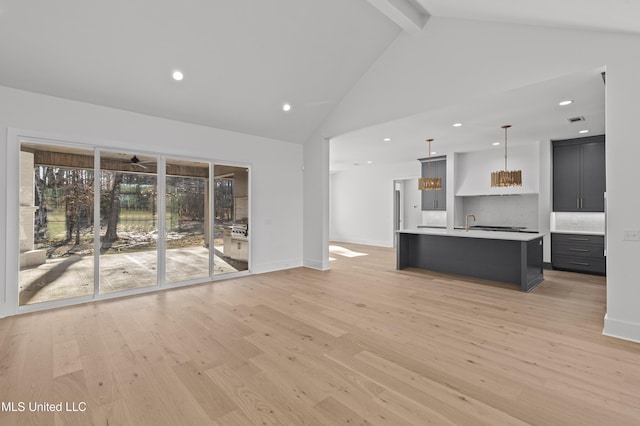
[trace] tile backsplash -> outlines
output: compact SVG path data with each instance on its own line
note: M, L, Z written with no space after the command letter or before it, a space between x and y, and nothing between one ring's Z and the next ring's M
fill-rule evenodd
M605 213L582 213L560 212L552 212L551 215L550 225L552 232L572 231L577 232L592 232L601 233L605 232Z
M498 196L471 196L463 197L463 204L464 218L468 214L474 214L476 219L474 224L479 225L502 226L521 226L533 229L538 229L538 194L522 194L520 195ZM463 225L458 222L457 226Z
M426 226L441 226L446 227L447 223L447 211L422 211L422 224Z

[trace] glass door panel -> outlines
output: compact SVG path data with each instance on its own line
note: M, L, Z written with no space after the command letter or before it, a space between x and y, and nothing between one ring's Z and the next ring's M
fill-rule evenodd
M165 217L166 241L166 283L172 283L210 277L209 266L209 207L209 163L205 163L168 158L166 162L166 213Z
M101 294L157 285L157 267L158 263L157 244L158 237L157 210L157 158L153 156L128 154L100 151L100 237L99 288Z
M20 148L20 216L19 229L20 239L19 306L93 294L94 258L94 222L94 151L75 148L23 142Z
M184 159L102 150L95 150L63 144L59 145L23 141L20 146L19 215L20 246L19 305L24 305L92 295L112 293L154 286L203 279L212 276L248 270L250 253L249 224L249 168ZM160 175L165 181L159 182L158 165L163 166ZM159 230L163 230L163 238L159 239Z
M248 168L215 164L214 171L214 275L218 275L248 270L249 248L249 189Z

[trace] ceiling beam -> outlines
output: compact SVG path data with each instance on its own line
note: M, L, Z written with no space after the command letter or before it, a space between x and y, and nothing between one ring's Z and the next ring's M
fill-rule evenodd
M412 33L420 31L424 26L430 15L414 0L367 0L376 8L405 31Z

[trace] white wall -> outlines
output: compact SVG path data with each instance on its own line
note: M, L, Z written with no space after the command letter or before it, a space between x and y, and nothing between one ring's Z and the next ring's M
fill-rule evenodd
M0 211L2 215L0 238L2 242L2 275L0 285L0 294L5 298L7 290L17 282L7 282L17 258L16 223L7 223L7 198L16 193L17 153L17 140L6 140L7 128L21 129L20 134L36 136L55 135L56 139L127 149L134 149L206 159L250 164L252 176L251 198L252 218L252 271L257 273L302 265L302 232L303 184L302 175L303 149L301 145L164 119L2 87L0 87L0 133L1 151L8 164L2 170L7 174L0 185ZM0 316L14 313L15 307L4 304L0 309ZM5 247L4 240L10 245Z
M637 263L640 258L640 241L623 241L624 230L640 230L638 215L640 208L640 197L628 195L634 182L640 182L640 171L636 159L640 157L640 145L636 143L637 139L638 99L640 99L640 55L629 56L626 61L621 58L607 63L607 130L606 153L608 215L607 220L607 311L605 319L605 333L611 335L633 340L640 342L640 289ZM628 46L620 45L611 48L617 52L627 52ZM635 47L640 45L640 41L636 41Z
M326 270L330 269L328 252L330 220L329 209L330 186L329 169L329 140L316 133L305 143L303 152L304 168L303 188L304 192L303 211L303 221L304 225L303 238L303 260L304 266L320 270Z
M393 247L393 230L394 180L418 179L422 170L419 161L406 164L402 164L378 166L374 164L361 166L355 170L349 170L331 174L331 240L389 247ZM405 185L405 197L407 197L407 189ZM405 210L405 217L409 214Z
M423 213L421 209L421 195L418 189L418 178L411 179L399 179L394 181L394 189L399 192L399 208L400 230L414 228L423 223ZM350 186L342 183L346 175L336 176L335 172L331 177L330 182L331 203L330 210L331 217L330 230L330 238L332 241L351 242L344 235L345 233L339 234L334 231L333 225L336 224L343 229L347 229L350 225L346 222L353 221L359 221L357 217L350 218L344 214L344 210L339 207L345 204L343 200L337 203L337 199L344 195L344 188Z
M607 66L607 131L608 248L607 267L607 315L605 321L605 333L640 342L640 291L636 264L640 254L640 243L623 241L624 229L639 229L637 214L640 209L640 197L628 197L629 182L640 182L640 170L635 163L640 154L640 144L635 143L637 131L638 100L640 96L640 55L636 54L640 41L639 35L553 28L431 17L424 30L416 34L402 33L367 72L327 119L318 134L324 137L333 137L356 129L431 110L457 104L580 71ZM322 238L306 241L304 246L326 251ZM310 228L317 224L305 223L305 236ZM371 224L383 222L378 218L369 218ZM311 138L306 146L314 145L318 139ZM372 231L373 240L379 239L378 231ZM328 225L320 234L328 235ZM549 167L545 158L542 167ZM383 230L390 226L381 223Z
M7 167L1 167L0 176L1 183L0 184L0 317L4 317L7 309L6 278L7 255L6 246L3 242L7 241L7 183ZM0 158L7 158L7 150L6 129L0 126ZM18 224L12 224L15 228ZM15 250L17 253L18 249L16 246Z
M538 231L544 235L543 242L543 258L544 262L551 263L551 255L550 214L552 207L552 171L551 158L552 148L551 141L539 141L539 166L540 164L539 177L540 181L538 199Z

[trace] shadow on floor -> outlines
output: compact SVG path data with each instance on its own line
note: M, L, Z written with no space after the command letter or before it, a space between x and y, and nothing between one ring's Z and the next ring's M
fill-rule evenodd
M68 258L53 267L48 271L26 285L20 293L20 298L19 303L21 306L29 303L29 302L37 293L48 285L54 282L70 267L77 262L82 260L82 257L75 257L71 258Z

